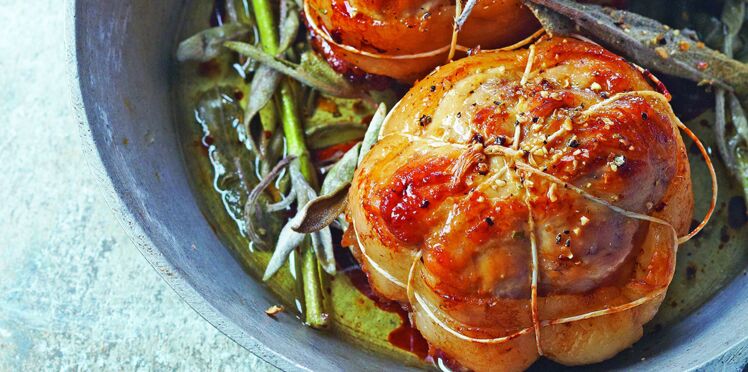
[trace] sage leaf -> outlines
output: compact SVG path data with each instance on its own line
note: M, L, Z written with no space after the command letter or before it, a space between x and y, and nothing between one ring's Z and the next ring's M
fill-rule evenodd
M190 37L179 44L177 51L177 60L181 62L189 61L206 62L217 57L223 49L223 44L228 41L239 39L249 34L249 28L238 23L226 23L224 25L204 30Z
M271 166L281 158L285 152L282 147L282 143L284 138L282 131L275 130L278 125L279 117L274 96L263 106L258 111L261 130L257 139L254 138L251 128L251 124L249 121L243 122L243 127L247 129L260 155L259 173L263 176L267 174Z
M300 60L299 69L305 72L307 75L314 76L336 89L341 94L335 94L331 91L327 92L321 89L317 89L322 92L336 97L347 98L361 98L370 101L370 97L354 87L348 80L338 73L321 57L317 54L311 51L307 51L301 55Z
M279 42L278 55L280 55L286 51L290 47L297 35L299 29L300 23L299 13L295 3L286 0L281 2L281 23L279 27L280 40Z
M727 167L743 186L744 194L748 196L748 162L745 155L748 148L748 120L740 100L733 92L727 92L719 87L715 93L715 131L718 150ZM724 3L721 19L725 26L723 30L724 35L722 47L725 54L729 57L733 57L733 45L743 25L745 18L745 3L741 0L728 0ZM728 140L727 116L726 112L728 103L731 122L734 128L735 135L730 134Z
M347 151L344 155L329 171L323 182L320 193L322 195L326 195L334 193L352 181L355 170L358 164L357 161L362 145L359 143Z
M294 161L289 168L290 168L290 175L293 191L296 195L297 205L302 206L306 205L311 200L317 197L317 193L315 191L307 181L301 172L299 161ZM294 219L298 219L298 214L294 218Z
M378 139L382 124L387 114L387 110L385 104L380 104L371 121L362 143L358 144L349 150L329 171L323 183L319 197L313 199L308 203L298 205L303 205L298 214L298 223L292 227L297 231L308 233L319 231L329 226L344 212L347 201L347 195L356 169L362 158L364 151L368 152Z
M262 220L262 209L258 207L260 196L287 165L296 157L290 156L283 159L275 165L275 166L250 192L246 202L244 212L245 214L247 234L251 241L261 247L267 245L253 222Z
M540 22L545 31L552 36L573 34L575 31L575 25L571 20L552 10L542 5L526 2L526 6L532 11L535 16Z
M297 215L297 222L293 227L295 231L309 233L320 231L331 224L344 212L347 202L347 195L356 169L358 156L362 144L359 143L349 150L330 170L322 185L320 196L311 200L302 207Z
M735 176L738 180L742 186L744 191L744 196L748 194L748 151L745 147L741 147L737 149L737 160L739 170Z
M265 65L261 65L255 72L250 85L250 93L248 100L246 111L244 119L244 123L247 133L250 133L249 129L249 125L251 121L255 116L272 98L280 82L281 74L275 70Z
M358 143L352 148L331 168L326 177L321 188L320 196L311 200L300 209L297 215L298 219L296 224L292 226L295 231L309 233L319 231L332 224L338 216L344 212L347 200L347 194L356 169L358 156L362 144Z
M334 255L334 249L331 232L329 227L325 227L319 231L311 233L312 245L318 260L324 271L330 275L335 275L336 271L336 263Z
M316 255L318 261L326 272L331 275L334 275L336 271L336 264L333 249L332 237L329 228L322 228L310 232L312 243L312 248ZM301 173L298 162L294 162L291 167L291 177L299 206L307 206L311 203L308 201L318 199L316 194L312 187L308 184ZM307 212L303 212L306 207L301 209L293 219L289 220L288 227L293 230L301 223ZM295 231L298 234L303 235L303 232Z
M245 146L237 145L237 139L244 142L244 129L241 123L243 112L242 106L233 96L236 91L241 89L242 80L237 79L236 84L216 85L196 92L195 111L195 120L201 130L203 136L203 144L209 147L208 159L213 176L213 184L227 213L223 215L217 216L222 224L235 224L241 236L248 236L247 227L247 219L252 217L255 230L260 231L267 245L257 247L262 249L274 246L275 240L287 219L275 214L263 214L262 219L256 219L252 216L247 216L245 212L248 195L260 180L253 167L259 160L259 154ZM258 205L262 206L272 201L267 193L262 193L257 200ZM208 138L214 139L210 145L205 142ZM223 54L220 59L229 59Z
M310 149L321 149L338 144L360 141L364 136L367 129L367 125L376 110L376 105L366 103L359 99L351 99L332 97L328 95L316 94L306 105L305 123L304 128L307 144Z
M262 49L247 43L229 41L223 44L228 48L268 66L306 85L333 96L349 98L361 98L363 93L356 89L342 77L338 75L335 80L330 79L327 73L323 74L317 73L311 68L311 62L304 63L305 56L302 56L302 66L265 53ZM326 65L319 57L309 57L313 52L305 53L308 62L312 58L316 58ZM313 66L320 69L324 69L321 63L315 63ZM331 69L328 64L327 68Z
M724 51L726 55L732 57L733 55L733 44L736 37L739 33L744 21L745 13L745 4L744 0L727 0L724 5L721 17L722 21L726 27L724 42Z
M745 137L748 127L745 112L736 96L731 92L727 92L723 89L717 89L715 93L715 139L719 153L729 173L739 181L743 188L744 195L748 195L748 155L748 144ZM727 129L726 96L728 97L730 105L730 117L736 133L728 135Z
M746 144L748 144L748 120L746 119L746 115L741 103L737 96L733 93L729 93L727 94L730 109L732 122L738 135L742 137Z
M289 220L282 229L278 238L278 242L264 273L263 277L263 281L269 280L283 265L292 251L302 243L305 237L305 234L298 233L291 228L292 220Z
M367 128L364 125L355 123L331 123L327 125L306 126L305 135L310 149L315 150L322 149L339 144L348 143L363 138Z
M735 173L737 170L737 164L730 147L727 142L727 125L726 121L725 92L723 89L717 89L715 93L715 134L718 150L722 158L730 172Z
M302 233L310 233L319 231L327 227L334 222L345 209L347 201L347 195L351 185L349 182L330 194L323 195L312 200L301 209L294 220L295 222L292 228L296 231Z
M465 5L462 11L455 21L456 29L459 31L465 23L470 15L473 9L477 3L477 0L468 0ZM457 0L460 1L462 0Z
M570 19L579 27L595 37L639 64L656 71L684 78L701 83L708 83L730 91L734 90L740 94L748 93L748 65L735 60L709 48L686 36L678 30L674 30L652 19L630 12L593 5L580 4L570 0L524 0L532 3L542 5Z
M225 1L225 4L226 14L231 23L238 22L239 18L237 10L233 0L228 0L230 1Z
M269 212L276 212L288 209L296 199L296 193L292 192L282 200L276 203L269 204L266 209Z
M365 156L371 149L378 140L381 129L387 115L387 109L385 103L380 103L374 115L371 120L364 137L358 157L357 165L359 165Z
M301 215L297 213L297 215L290 219L282 229L278 239L278 243L264 274L263 279L265 282L276 273L287 259L290 253L303 242L306 234L297 232L293 228L299 221ZM292 190L299 205L304 205L310 200L316 197L316 193L306 180L300 170L300 165L298 160L291 161L289 157L283 159L289 167L289 171L292 184ZM274 169L279 168L280 162Z

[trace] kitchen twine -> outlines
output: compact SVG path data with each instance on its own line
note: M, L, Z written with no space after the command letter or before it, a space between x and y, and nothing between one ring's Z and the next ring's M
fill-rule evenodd
M417 303L428 317L447 332L464 341L486 344L499 344L534 331L538 355L543 355L540 340L540 329L547 326L578 321L626 311L645 304L664 294L668 288L671 277L666 285L653 291L638 299L624 304L588 312L580 315L540 321L538 315L537 285L538 281L538 267L537 246L531 209L528 218L530 232L532 263L531 286L531 303L533 326L521 329L509 335L495 338L477 338L468 336L455 329L437 316L436 311L444 315L449 323L455 324L462 328L471 327L435 308L415 291L412 284L416 267L422 256L421 250L414 254L408 276L407 283L403 283L387 271L367 254L365 246L361 242L358 232L353 226L360 252L371 268L398 287L406 289L407 297L412 304ZM708 222L715 210L718 191L717 179L712 162L704 146L697 136L688 128L670 111L669 114L679 129L692 139L699 149L709 170L712 184L712 195L710 207L702 221L694 229L684 236L678 237L675 228L668 222L659 218L627 210L613 205L573 185L517 159L517 150L499 146L499 155L515 165L517 170L533 174L577 193L586 199L606 207L627 217L660 225L666 227L673 237L671 250L674 258L677 253L678 247L688 241L701 231ZM668 103L669 94L652 91L636 91L617 94L588 108L581 115L585 117L622 98L633 96L653 98ZM465 147L470 151L469 146L405 134L393 133L395 135L407 137L411 141L427 141L431 145L441 145ZM512 50L523 46L545 33L541 30L530 38L512 46L498 50ZM523 86L529 77L533 57L531 54L522 80ZM413 55L385 56L392 59L418 58L427 55L422 53ZM661 85L658 79L650 73L644 75L655 83ZM529 190L525 187L526 193L524 200L529 203ZM345 49L350 48L328 40ZM436 51L443 52L447 46ZM641 72L646 71L636 66ZM531 53L535 46L531 45ZM370 56L383 56L370 54Z

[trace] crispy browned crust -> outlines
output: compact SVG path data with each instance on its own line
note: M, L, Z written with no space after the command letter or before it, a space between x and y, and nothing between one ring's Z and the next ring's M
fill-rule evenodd
M542 355L569 366L604 361L639 340L643 325L655 315L673 275L677 235L686 235L692 217L693 201L688 160L676 119L666 100L636 68L599 46L573 39L545 39L528 50L483 53L443 66L414 86L387 118L379 141L357 169L349 197L349 212L358 236L358 257L374 289L384 297L411 304L416 325L430 344L472 370L523 370ZM476 196L476 190L495 175L502 164L514 167L519 180ZM550 244L542 229L557 222L554 218L568 219L570 228L562 236L579 235L571 244ZM516 241L511 231L528 231L537 241L539 262L529 272L521 266L529 260L527 235ZM539 154L532 161L523 146L538 136L555 156ZM585 249L586 240L593 244L619 244L618 248L604 245L613 259L601 259ZM511 134L517 126L525 128L519 144L513 149ZM530 196L524 200L507 189L521 184ZM484 149L499 142L503 156L485 155ZM524 172L518 163L537 162L533 167L545 176ZM600 163L608 153L626 155L619 170L612 157ZM532 272L539 273L538 286L512 277L525 278ZM559 129L567 116L572 121L568 133ZM586 150L589 161L570 162ZM521 119L525 112L540 119ZM526 224L529 215L537 226Z
M454 13L454 5L447 1L434 1L431 9L423 9L423 1L376 1L370 0L345 3L339 0L310 0L307 7L308 27L316 34L308 21L314 22L335 43L329 43L318 40L316 45L335 66L345 67L344 61L368 74L390 77L403 82L414 82L445 61L448 53L446 49L432 55L409 58L393 59L388 57L421 54L448 46L451 38ZM470 48L478 46L487 49L509 45L526 37L539 28L537 22L528 9L523 6L519 0L480 0L460 33L460 44ZM352 68L345 68L353 77L362 77ZM352 51L357 50L383 57L375 57ZM357 13L352 14L351 5Z

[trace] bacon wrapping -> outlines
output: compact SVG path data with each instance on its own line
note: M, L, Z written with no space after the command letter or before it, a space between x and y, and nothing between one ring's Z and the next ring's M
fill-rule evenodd
M590 364L612 357L642 337L642 326L655 315L673 276L679 236L686 234L692 218L693 202L688 157L679 130L682 125L669 106L669 93L657 91L651 81L636 67L598 45L577 39L544 37L526 49L482 52L441 67L416 84L390 113L383 127L378 144L367 154L356 173L349 196L349 214L357 242L351 247L378 295L410 306L415 324L434 349L471 370L524 370L542 355L566 365Z

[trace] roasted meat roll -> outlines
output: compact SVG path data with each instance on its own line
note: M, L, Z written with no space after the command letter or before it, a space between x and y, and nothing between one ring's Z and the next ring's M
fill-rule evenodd
M464 367L475 370L524 370L542 355L569 366L604 361L641 338L643 325L654 317L673 275L678 236L688 232L693 206L689 164L679 129L680 122L671 109L667 92L661 91L638 68L600 46L575 38L543 38L529 47L511 51L481 52L441 67L416 84L388 115L377 143L357 169L349 196L349 216L358 242L351 247L378 295L408 305L416 325L433 348Z
M446 61L452 36L456 2L444 0L431 1L337 0L307 0L305 4L306 23L315 46L339 72L355 75L358 69L366 73L390 77L405 82L412 82ZM484 49L506 46L527 37L539 28L537 21L529 10L518 0L478 0L466 23L460 31L458 41L460 45L470 48L479 46Z

